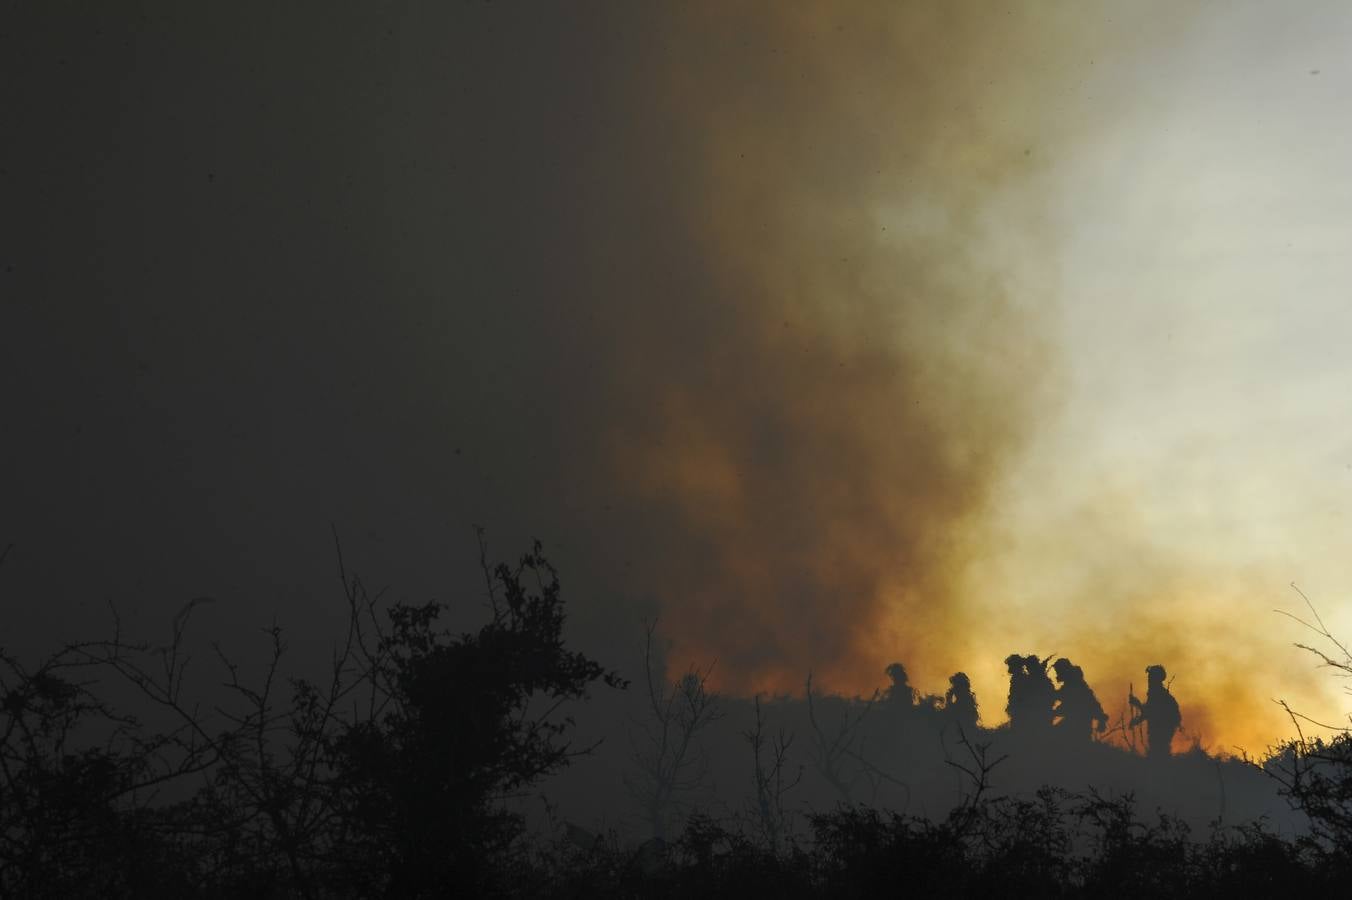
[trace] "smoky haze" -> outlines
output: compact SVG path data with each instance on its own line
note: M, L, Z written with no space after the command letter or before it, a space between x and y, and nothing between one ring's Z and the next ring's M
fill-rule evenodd
M989 628L992 596L972 597L967 572L988 551L994 500L1039 429L1057 415L1064 372L1055 346L1057 235L1043 214L1045 174L1089 126L1058 115L1077 70L1107 51L1129 55L1145 25L1109 26L1069 5L994 12L987 3L698 5L659 9L635 5L269 10L264 29L248 15L141 3L134 14L27 10L5 38L4 55L22 76L3 87L18 137L4 147L3 179L20 212L6 223L6 293L18 298L3 336L11 434L0 460L17 477L0 517L0 543L16 542L2 575L12 595L62 598L12 613L14 627L60 637L111 598L153 627L191 596L216 596L213 628L246 632L274 616L320 647L343 612L331 602L333 522L354 564L414 600L474 585L472 523L483 524L503 555L537 534L565 574L573 634L592 653L634 644L643 618L659 614L672 668L716 660L718 686L734 692L798 690L810 669L831 689L869 692L895 657L929 690L978 655L994 668L1009 650L1072 651L1091 671L1094 652L1115 652L1113 675L1155 661L1144 647L1052 647ZM977 687L994 697L999 673Z
M837 683L868 684L896 652L926 670L937 645L952 649L969 626L955 578L973 551L990 486L1049 407L1048 381L1056 366L1042 327L1051 298L1012 299L1000 272L981 260L985 203L1033 167L1018 91L1001 88L1017 61L1026 22L995 34L982 14L861 7L853 11L801 10L773 18L749 8L699 14L655 26L661 39L640 82L663 114L640 125L660 132L669 149L619 163L619 177L656 206L633 235L593 243L618 257L599 292L632 299L608 319L595 354L608 366L603 478L618 482L641 524L646 570L654 572L675 659L718 659L723 682L740 690L797 688L809 667Z

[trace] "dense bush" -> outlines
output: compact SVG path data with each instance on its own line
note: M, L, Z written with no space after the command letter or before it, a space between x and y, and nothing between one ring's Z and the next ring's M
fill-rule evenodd
M514 566L484 567L492 613L477 633L452 634L436 626L442 605L380 607L358 579L341 572L351 617L326 686L279 675L285 647L280 630L271 629L272 658L255 684L229 658L221 658L236 705L213 719L185 691L187 662L182 639L192 604L174 622L173 641L164 649L124 643L120 638L68 646L32 668L0 650L0 895L37 897L254 896L445 896L456 891L496 893L522 833L522 822L498 801L570 761L569 722L555 714L562 701L582 698L594 682L622 687L621 678L563 643L564 610L557 575L537 546ZM111 675L120 677L162 726L158 731L115 709L94 690ZM174 787L181 797L166 802L163 787Z
M570 744L570 721L557 715L561 702L583 698L593 684L623 685L619 677L563 642L564 609L557 576L537 546L512 566L484 567L491 607L489 620L475 633L453 634L437 626L441 605L381 607L357 578L341 572L350 620L325 684L280 675L284 636L272 628L270 659L253 681L223 654L220 660L234 704L209 717L188 691L183 637L192 604L176 619L168 647L127 644L117 628L111 640L73 644L32 666L0 650L0 897L432 897L455 896L654 897L734 896L827 897L864 895L1102 897L1228 896L1338 891L1352 878L1352 738L1294 741L1279 748L1264 764L1312 826L1305 836L1277 835L1258 823L1195 835L1178 819L1138 812L1132 798L1047 788L1028 798L990 795L988 746L962 738L968 758L953 765L971 780L965 800L938 821L846 803L791 830L775 796L775 827L766 829L766 802L757 815L690 816L672 838L635 845L616 835L531 834L503 802L586 750ZM747 736L756 754L758 786L780 771L788 739L767 743L758 724ZM131 688L139 718L109 704L107 688L120 683Z
M1349 853L1279 837L1257 824L1215 831L1198 840L1182 823L1166 816L1150 819L1139 816L1130 797L1108 798L1047 789L1033 799L994 798L977 802L971 826L951 818L938 823L856 806L812 816L811 834L802 842L776 854L738 829L695 816L680 839L654 852L647 844L635 850L609 841L584 854L561 847L535 858L536 866L514 884L521 895L567 897L672 897L735 896L819 897L863 896L970 897L1015 896L1064 897L1232 897L1343 891L1352 870Z

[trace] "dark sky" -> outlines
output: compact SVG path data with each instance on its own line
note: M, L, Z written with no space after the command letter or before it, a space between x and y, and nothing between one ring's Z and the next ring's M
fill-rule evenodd
M1020 306L977 252L982 202L1036 169L1024 133L1037 92L1007 75L1055 65L1028 62L1045 25L1035 13L993 21L982 4L803 9L777 16L757 7L624 5L126 4L7 6L0 41L5 139L0 145L0 195L4 195L0 541L16 545L0 574L5 634L77 637L112 599L150 631L191 596L214 596L208 629L234 634L272 620L320 637L339 614L329 524L338 527L354 567L410 600L438 596L474 609L472 524L486 525L494 551L510 556L538 535L563 569L577 639L594 649L637 640L639 618L659 609L678 656L717 659L732 688L796 685L810 666L861 689L895 653L947 672L971 631L959 590L991 490L1044 411L1056 367L1040 313Z
M617 115L595 73L607 42L585 15L566 22L463 3L417 17L384 4L217 5L214 13L171 4L10 7L4 21L3 253L5 428L0 535L17 545L5 568L8 625L69 627L71 609L97 609L105 597L160 612L198 594L216 595L244 618L303 618L290 599L327 590L333 567L328 523L337 524L363 568L413 594L450 588L457 559L473 557L471 523L483 523L505 552L528 533L565 545L558 505L578 501L560 481L561 428L587 390L556 376L588 366L572 356L583 291L559 237L577 226L588 189L578 168L590 154L619 152L604 131ZM595 519L606 498L596 495L582 515Z

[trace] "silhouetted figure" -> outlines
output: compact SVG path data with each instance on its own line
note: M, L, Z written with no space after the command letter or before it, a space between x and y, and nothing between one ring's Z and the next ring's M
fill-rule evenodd
M885 699L889 708L902 713L909 713L913 711L917 701L917 690L910 685L907 671L900 662L892 662L884 671L892 682L885 694Z
M1055 723L1059 734L1078 742L1091 741L1093 731L1103 732L1107 726L1107 716L1092 690L1086 683L1082 669L1064 658L1056 660L1052 667L1060 684L1056 697L1054 711L1059 720Z
M1005 659L1011 679L1009 699L1006 709L1013 730L1025 734L1043 732L1051 727L1055 697L1055 689L1046 671L1047 660L1040 659L1036 654L1025 656L1014 654Z
M1011 728L1016 727L1023 719L1027 703L1026 697L1027 687L1026 665L1022 656L1017 654L1010 654L1005 660L1010 678L1010 684L1006 709Z
M1051 657L1040 659L1035 653L1024 658L1028 675L1028 687L1027 692L1029 712L1039 728L1051 728L1056 696L1056 691L1047 670Z
M975 734L979 717L979 712L977 699L971 689L969 677L964 672L957 672L949 678L949 688L945 695L942 711L945 720L961 729L962 733L969 737Z
M1165 668L1160 665L1147 666L1148 684L1147 697L1143 704L1133 693L1128 698L1136 712L1129 726L1134 727L1144 722L1147 727L1147 756L1151 758L1164 758L1170 755L1172 738L1181 726L1181 713L1177 702L1164 683L1167 676Z

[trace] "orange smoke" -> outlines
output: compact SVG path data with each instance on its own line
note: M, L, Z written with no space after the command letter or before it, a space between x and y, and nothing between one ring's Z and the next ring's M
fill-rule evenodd
M1144 691L1143 666L1160 661L1174 674L1187 730L1208 743L1258 748L1282 728L1266 686L1293 673L1262 654L1268 621L1250 615L1254 603L1275 605L1260 585L1249 591L1191 568L1142 564L1131 546L1084 545L1074 519L1048 523L1035 553L1007 533L1010 486L1032 441L1056 416L1064 375L1055 349L1057 237L1041 190L1086 126L1059 116L1082 71L1107 49L1120 56L1147 33L1083 16L1078 5L994 12L987 3L709 5L666 9L632 27L632 68L619 73L625 156L597 160L596 184L622 184L576 210L580 229L619 218L624 224L578 252L598 294L611 298L593 351L606 373L605 417L597 423L608 482L619 487L632 529L623 548L660 602L673 668L717 659L717 677L728 691L798 691L809 669L830 689L866 694L881 683L884 665L899 658L921 688L939 692L953 670L972 674L989 723L1004 717L1003 659L1009 652L1060 652L1084 667L1105 706L1116 713L1132 680Z
M639 85L660 108L652 179L660 247L604 261L642 292L645 280L671 304L616 313L623 375L633 386L631 413L609 430L612 460L646 527L675 665L716 657L726 689L797 689L811 668L828 684L863 690L893 657L934 674L964 658L978 626L960 588L962 573L981 548L989 494L1040 422L1055 411L1057 361L1047 334L1053 303L1048 294L1018 295L988 257L1010 250L1001 228L1017 231L1020 252L1050 255L1034 203L993 220L990 210L1040 168L1045 77L1026 70L1031 53L1051 68L1065 64L1065 51L1046 17L1013 15L995 23L983 4L704 7L661 23L662 51Z

